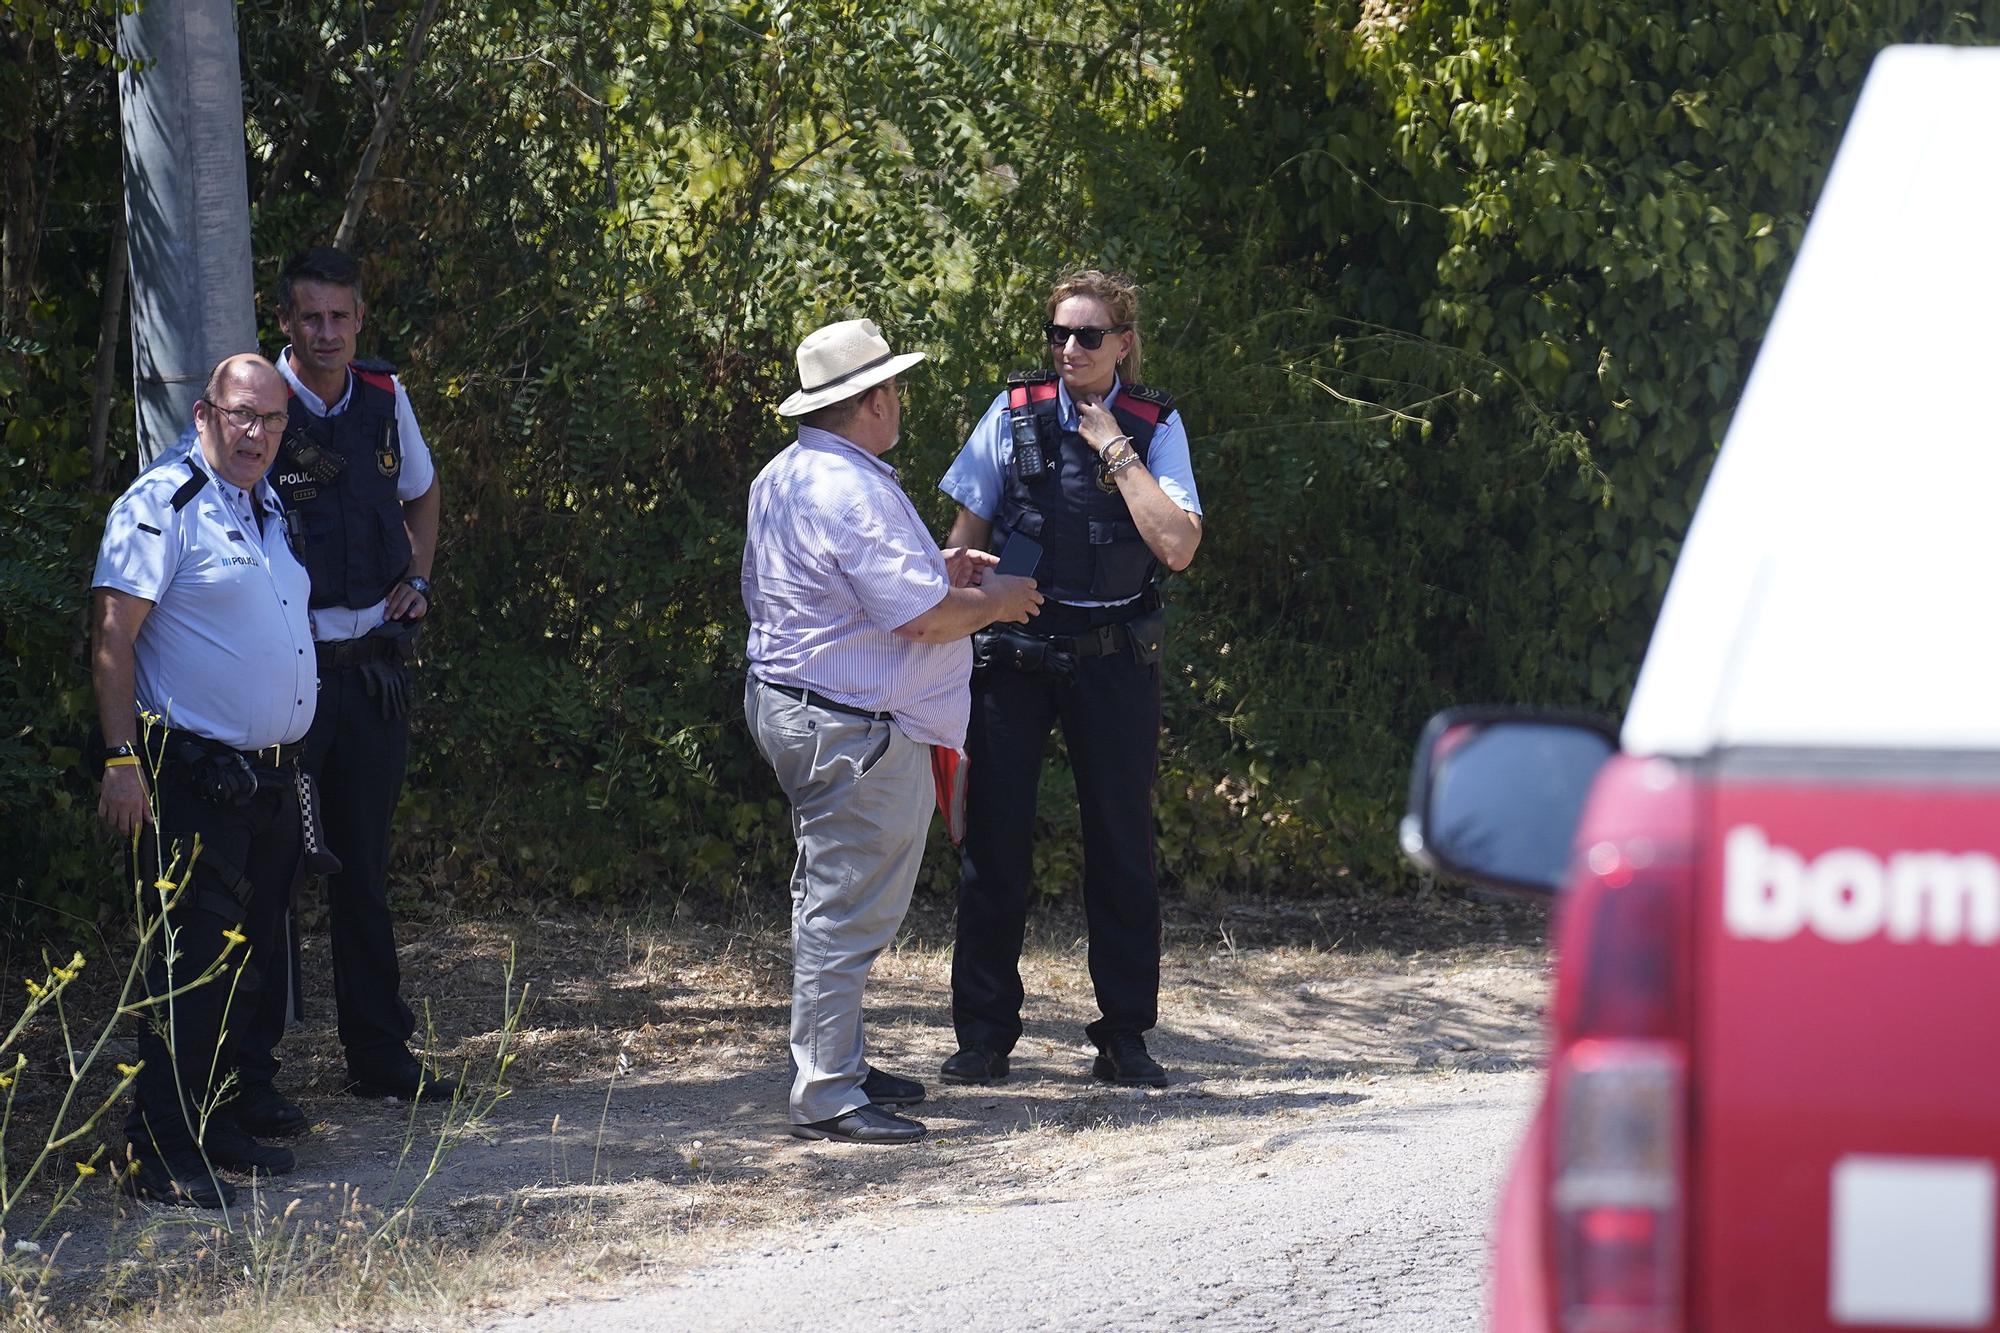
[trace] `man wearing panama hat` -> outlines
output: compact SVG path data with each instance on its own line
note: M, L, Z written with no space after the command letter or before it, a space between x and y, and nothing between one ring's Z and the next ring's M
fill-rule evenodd
M834 322L810 334L796 349L800 386L777 410L798 422L798 437L759 473L750 490L741 586L749 621L745 718L792 805L798 854L791 881L794 984L790 1041L795 1070L790 1097L792 1132L799 1137L882 1144L912 1142L924 1133L923 1124L887 1109L922 1101L923 1085L867 1066L861 1016L862 991L873 960L898 929L909 904L929 822L932 747L963 748L969 710L970 634L995 621L1026 623L1042 602L1032 580L991 573L995 558L981 551L939 550L883 457L897 443L901 421L899 376L925 356L894 353L872 320Z

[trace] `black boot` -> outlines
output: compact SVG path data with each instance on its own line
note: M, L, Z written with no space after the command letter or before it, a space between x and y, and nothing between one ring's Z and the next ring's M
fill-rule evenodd
M226 1109L234 1113L238 1125L247 1133L262 1138L288 1138L303 1134L310 1128L310 1120L304 1110L277 1091L270 1082L243 1084Z
M210 1209L225 1208L234 1204L237 1193L232 1185L216 1176L210 1163L205 1161L198 1149L191 1147L171 1153L160 1153L152 1144L135 1141L130 1144L134 1159L131 1171L124 1180L124 1190L133 1197L177 1206Z
M1100 1053L1094 1061L1092 1073L1098 1079L1126 1086L1148 1086L1159 1088L1168 1086L1168 1074L1147 1052L1143 1038L1135 1033L1110 1035L1099 1044Z
M294 1151L286 1147L261 1143L242 1128L234 1116L224 1109L211 1116L205 1128L204 1143L209 1160L219 1167L270 1174L284 1174L294 1169L296 1162Z

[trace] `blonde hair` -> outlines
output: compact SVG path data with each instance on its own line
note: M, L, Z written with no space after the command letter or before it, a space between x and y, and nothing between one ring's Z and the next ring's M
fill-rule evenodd
M1106 306L1113 324L1132 325L1133 339L1131 350L1119 364L1120 374L1126 383L1141 383L1141 362L1142 340L1137 327L1139 308L1139 288L1131 279L1115 271L1088 268L1072 271L1061 278L1050 292L1046 304L1046 318L1053 322L1059 304L1072 297L1083 297L1097 300Z

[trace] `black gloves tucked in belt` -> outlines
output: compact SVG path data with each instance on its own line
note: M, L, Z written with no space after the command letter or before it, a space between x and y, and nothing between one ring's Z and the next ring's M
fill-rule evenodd
M409 669L400 662L380 659L363 662L356 669L361 675L369 697L378 701L384 720L392 720L405 716L408 711L411 683Z

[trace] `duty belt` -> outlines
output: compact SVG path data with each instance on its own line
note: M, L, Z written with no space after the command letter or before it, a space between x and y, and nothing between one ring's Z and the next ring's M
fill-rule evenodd
M317 663L321 671L337 670L395 657L397 653L395 640L381 636L370 635L341 641L323 641L315 643Z
M1132 632L1129 624L1122 622L1093 628L1075 636L1042 636L1053 649L1081 658L1104 656L1129 651L1132 646Z
M1089 628L1075 635L1044 635L1029 627L998 625L991 628L1007 634L1040 640L1051 650L1080 658L1107 656L1134 650L1133 625L1140 622L1121 622ZM1143 646L1156 651L1158 645L1149 643Z
M274 745L256 750L239 750L220 741L180 728L160 727L156 733L157 740L165 743L164 755L170 759L176 758L175 743L184 743L206 752L241 756L251 767L274 770L287 767L302 749L302 742Z
M325 846L317 783L299 761L303 747L299 742L246 752L186 730L163 728L159 752L165 761L183 766L197 797L212 804L245 805L261 791L277 789L294 798L300 818L306 868L314 874L339 874L343 863Z

